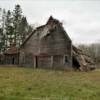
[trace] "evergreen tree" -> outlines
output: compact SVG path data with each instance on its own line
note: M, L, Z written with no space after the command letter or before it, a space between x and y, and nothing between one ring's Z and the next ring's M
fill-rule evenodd
M11 47L12 43L16 44L16 47L19 47L22 43L29 35L29 33L31 33L33 29L32 26L29 25L25 16L22 15L22 10L20 6L21 5L15 5L15 7L13 11L8 10L6 14L6 12L5 9L0 9L0 51L3 51L4 53L4 50Z
M0 52L1 54L2 46L2 33L3 35L2 26L2 9L0 7Z
M19 32L21 20L22 20L22 10L20 6L21 5L15 5L15 8L13 12L13 24L14 28L15 42L16 46L19 46L20 44L20 32Z
M2 9L0 7L0 27L1 29L2 17Z
M26 35L28 32L28 25L26 17L22 17L22 20L21 21L19 30L21 37L22 42L25 40L26 36Z
M5 9L3 9L2 14L2 24L3 34L5 34L5 25L6 13Z
M13 24L12 15L10 10L9 9L6 15L5 27L6 33L6 46L8 46L10 47L13 42L14 31ZM10 45L8 45L8 44L9 44Z
M3 52L4 52L5 48L5 17L6 13L5 9L1 9L0 7L0 53Z

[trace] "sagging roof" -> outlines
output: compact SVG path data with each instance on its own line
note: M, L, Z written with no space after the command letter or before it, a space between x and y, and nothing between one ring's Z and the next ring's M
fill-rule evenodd
M62 23L59 22L59 20L55 19L51 16L50 16L46 24L38 27L29 35L27 39L25 39L25 40L20 47L22 47L31 37L35 32L40 31L41 31L40 34L40 39L49 34L49 31L55 27L55 26L59 24L60 25L63 29L65 36L71 41L70 37L68 35L65 31L63 27L62 27Z

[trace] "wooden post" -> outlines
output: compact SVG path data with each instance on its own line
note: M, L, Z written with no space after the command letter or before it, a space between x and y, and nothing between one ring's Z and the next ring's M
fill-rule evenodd
M53 66L53 56L51 56L51 69Z
M71 53L71 68L73 65L73 58L72 47L72 41L71 44L71 51L70 49Z
M34 68L36 68L36 56L34 56Z

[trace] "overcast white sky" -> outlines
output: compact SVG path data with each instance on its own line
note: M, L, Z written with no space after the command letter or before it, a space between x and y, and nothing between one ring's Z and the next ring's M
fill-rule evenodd
M12 9L10 10L14 9L15 4L20 4L22 8L24 15L27 16L28 21L30 24L34 24L37 23L41 25L45 23L50 15L51 15L55 18L59 19L60 21L64 23L64 27L68 34L71 38L74 43L85 43L100 42L100 0L0 0L0 6L1 8Z

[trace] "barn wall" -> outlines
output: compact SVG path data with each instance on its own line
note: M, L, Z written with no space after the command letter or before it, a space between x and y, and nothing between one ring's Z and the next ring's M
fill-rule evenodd
M4 58L5 60L5 64L19 64L19 54L11 54L9 55L8 53L7 56L6 54Z
M41 68L52 68L52 63L51 65L52 61L51 56L37 56L37 67L39 68L43 67Z
M32 35L28 41L21 47L21 50L23 50L23 52L28 53L33 53L31 54L37 55L39 52L39 48L38 44L39 46L39 41L38 32L36 32L36 33Z
M22 66L34 67L34 60L35 58L33 54L29 52L24 52L27 50L22 50L24 49L20 50L19 61L19 65Z
M47 35L43 38L40 40L40 53L42 54L57 55L62 55L62 56L66 55L68 57L68 61L67 65L69 62L70 67L72 64L72 46L71 39L70 41L68 37L65 36L68 34L64 33L66 31L64 31L57 26L58 27L54 27L56 28L50 31L53 32Z
M57 56L53 56L53 64L54 68L59 68L64 66L61 65L64 65L64 61L63 56L59 55L55 55Z
M43 34L43 31L46 32L43 30L37 30L23 46L22 48L21 46L20 53L20 65L29 66L33 65L33 67L37 67L35 66L36 64L36 56L38 56L38 67L50 67L51 69L51 65L57 67L55 66L59 66L72 65L72 45L71 40L67 37L66 36L64 32L59 26L56 27L54 27L56 28L52 30L51 29L50 34L45 35L42 39L41 36L41 31L42 31ZM68 62L66 63L64 63L64 56L66 55L68 59ZM39 56L42 54L48 55L50 55L46 57L42 56ZM53 59L53 63L52 61Z

